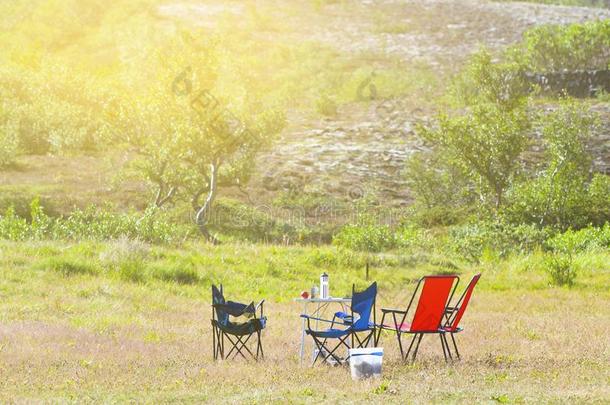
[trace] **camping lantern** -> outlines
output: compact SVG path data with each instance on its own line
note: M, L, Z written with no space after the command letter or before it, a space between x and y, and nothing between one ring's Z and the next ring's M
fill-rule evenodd
M325 299L329 298L329 278L328 274L324 273L320 276L320 298Z

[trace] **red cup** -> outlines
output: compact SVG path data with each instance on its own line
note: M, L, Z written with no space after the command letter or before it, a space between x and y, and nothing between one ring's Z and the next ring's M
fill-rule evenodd
M306 291L302 291L300 295L303 299L308 299L309 297L309 293Z

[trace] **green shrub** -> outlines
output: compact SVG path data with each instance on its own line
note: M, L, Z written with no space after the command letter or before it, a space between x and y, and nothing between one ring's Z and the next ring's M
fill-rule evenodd
M126 260L119 263L117 269L116 267L117 274L121 280L129 281L136 283L141 283L145 281L146 275L146 269L143 261L135 259Z
M467 220L472 210L465 206L461 207L445 206L436 206L432 207L418 207L410 217L409 219L414 223L421 227L428 228L432 228L440 226L449 226L459 224Z
M14 241L20 241L28 238L30 231L29 225L25 219L16 215L14 208L12 206L6 209L6 213L0 218L0 236L2 239L6 239Z
M579 228L592 224L600 226L610 219L610 181L605 175L597 174L590 181L591 159L587 145L598 118L588 110L587 106L569 99L561 100L559 109L543 116L541 128L545 149L545 167L535 178L511 185L509 193L505 214L512 223L528 223L555 227L559 229Z
M284 244L301 243L321 244L331 242L335 227L332 223L319 223L304 225L307 219L304 215L304 210L292 206L285 210L277 206L287 202L276 201L275 206L252 207L231 199L219 199L216 204L213 218L210 222L211 229L224 235L233 237L240 240L247 240L253 242L280 243ZM284 221L282 217L288 218Z
M130 239L126 236L122 236L106 244L106 248L99 254L100 261L107 265L116 265L121 262L132 259L145 261L147 259L150 253L150 246L141 240L135 239Z
M509 51L510 58L518 63L523 63L530 71L543 72L556 72L564 70L581 70L608 69L610 57L610 20L603 20L563 25L542 25L526 31L522 42Z
M408 248L421 248L426 249L433 243L432 236L427 232L423 229L416 226L410 225L403 225L397 229L396 228L395 235L396 243L399 247Z
M414 221L423 226L449 225L459 222L458 216L461 208L473 202L472 195L468 192L472 187L472 185L459 166L452 164L451 156L441 148L436 148L429 152L416 152L406 161L404 176L406 181L416 200Z
M480 51L472 55L468 61L464 70L454 78L450 90L450 94L456 102L466 105L476 105L480 103L491 103L506 109L511 109L521 106L526 100L530 90L530 86L524 74L525 68L520 60L495 62L491 53L485 49L481 49Z
M77 209L65 217L53 218L47 215L39 200L35 199L31 202L30 213L30 222L25 218L18 216L13 208L9 207L4 215L0 217L0 238L11 240L24 240L28 239L37 240L112 240L124 237L154 243L175 243L184 239L189 231L185 228L166 221L165 214L153 208L147 209L143 215L111 212L108 208L102 209L95 206L91 206L84 210Z
M337 265L338 259L334 252L329 250L313 249L306 259L308 263L316 267L325 268L333 267Z
M333 244L357 251L374 252L378 252L391 249L397 246L396 237L388 225L382 225L365 224L361 225L347 225L342 228L340 232L333 237Z
M577 275L577 270L571 254L553 254L546 257L544 263L545 269L549 275L552 283L559 286L572 286Z
M51 231L53 224L53 220L47 215L45 213L40 203L40 198L35 198L30 205L30 216L31 220L30 225L30 231L32 238L40 240L45 238L45 235L48 235Z
M603 227L589 227L576 231L570 229L562 233L557 234L550 238L545 242L545 246L553 252L573 253L596 250L605 250L610 249L610 223L606 223Z
M454 227L449 230L450 249L464 258L473 262L478 262L481 258L486 250L497 252L501 257L505 257L509 254L515 252L530 252L542 246L552 231L546 228L539 228L533 225L520 225L516 226L500 222L479 222L471 224Z

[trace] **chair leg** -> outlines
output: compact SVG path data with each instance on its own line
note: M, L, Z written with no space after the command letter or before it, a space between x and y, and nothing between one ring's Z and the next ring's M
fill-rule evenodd
M325 361L329 360L327 359L332 356L335 361L339 364L341 364L341 358L334 354L342 345L346 346L349 350L350 346L346 341L351 336L347 335L343 338L339 338L339 341L335 347L328 354L324 359L324 361ZM353 341L353 336L351 338Z
M414 362L416 358L420 344L424 334L422 333L420 333L419 336L417 343L414 350L412 358L412 362Z
M453 360L453 356L451 352L450 347L448 342L447 337L445 333L443 333L442 335L441 333L447 352L448 356L451 361Z
M224 331L221 331L220 335L221 337L221 359L225 360L225 335Z
M212 329L213 335L213 359L215 360L217 359L216 346L216 329L214 325L213 326L213 331Z
M446 352L445 343L443 339L443 335L440 333L439 332L439 337L441 344L444 357L446 363L448 360L447 354Z
M256 359L256 357L248 347L247 343L253 335L249 334L243 341L243 336L235 336L235 341L227 335L227 337L230 341L232 343L232 347L227 356L228 357L235 351L233 358L237 358L237 355L241 355L244 359L248 359L247 358L242 350L245 350L252 358Z
M312 367L320 357L324 363L329 360L328 359L332 357L338 364L341 364L341 359L335 353L341 346L345 346L348 348L350 348L349 344L345 341L351 336L347 335L342 338L339 338L339 341L335 347L331 350L326 347L326 343L328 339L320 340L314 336L312 336L313 339L318 351L312 363ZM323 355L323 351L327 353Z
M223 359L222 336L222 332L217 326L213 326L213 354L214 360L218 360L219 358Z
M363 348L369 347L368 346L371 340L371 338L374 338L374 330L373 332L369 332L365 337L361 339L358 337L357 333L354 332L355 337L358 344L357 346L352 347Z
M262 344L261 336L261 332L259 329L257 332L257 355L256 359L258 360L259 354L260 352L260 356L264 361L264 354Z
M458 350L455 338L453 333L450 333L451 337L453 344L453 345L455 349L457 359L459 360L461 359L460 354Z
M403 359L403 361L407 361L408 358L411 353L411 351L414 346L414 344L418 337L418 334L414 334L411 340L411 342L406 352L403 356L402 345L400 345L401 354Z
M396 333L397 341L398 339L398 344L401 355L402 359L406 358L402 344L402 336L401 332L397 331ZM410 351L411 345L409 348L409 352Z

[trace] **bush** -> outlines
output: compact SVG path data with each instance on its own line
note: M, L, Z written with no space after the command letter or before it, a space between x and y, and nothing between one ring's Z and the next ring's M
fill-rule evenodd
M472 188L471 184L460 168L451 164L450 156L437 148L429 152L416 152L407 160L405 168L405 179L410 189L414 194L417 208L415 221L423 226L450 225L457 222L457 218L452 214L472 202L472 197L468 191Z
M188 234L187 229L166 221L164 214L153 208L147 209L143 216L124 213L114 213L107 208L103 209L95 206L91 206L84 210L77 209L68 216L55 218L49 217L45 212L37 198L31 203L30 222L16 214L14 209L10 206L4 215L0 217L0 238L17 241L26 239L35 240L111 240L123 238L134 239L152 243L175 243L184 239Z
M579 228L592 224L601 226L610 219L610 181L605 175L597 174L590 181L591 157L587 150L587 142L597 120L595 115L591 114L584 105L567 99L562 101L559 109L543 117L544 122L541 127L545 149L546 166L536 178L515 184L511 187L509 199L505 213L511 222L536 224L555 227L559 229Z
M106 249L99 255L101 263L112 265L116 265L123 261L131 259L140 260L144 260L150 255L150 246L140 240L134 239L130 239L125 236L121 236L116 240L108 243Z
M310 264L316 267L322 268L326 268L333 267L337 265L338 261L336 254L332 251L326 250L316 249L311 251L306 260Z
M303 222L308 219L303 215L303 210L297 207L284 210L279 207L273 207L267 206L259 208L249 206L235 200L227 199L219 199L216 203L213 217L210 222L210 228L219 233L239 239L255 242L281 243L285 244L300 243L310 243L314 244L329 243L332 239L332 235L335 229L335 225L323 223L306 226ZM289 219L282 220L283 216ZM277 205L281 203L276 201Z
M610 223L606 223L603 227L589 227L576 231L570 229L563 233L556 234L545 242L545 247L554 252L573 253L596 250L606 250L610 248Z
M374 252L378 252L391 249L397 246L396 237L387 225L375 225L370 224L366 225L347 225L342 228L340 232L333 237L333 244L357 251Z
M544 263L545 269L549 275L552 283L559 286L563 286L565 285L572 286L577 275L577 270L571 254L553 254L546 257Z
M512 109L523 104L529 94L530 86L525 77L522 61L506 61L499 63L494 62L491 53L484 48L470 57L465 69L454 80L451 87L451 94L454 100L465 105L475 105L481 103L491 103L506 109Z
M542 246L552 231L547 228L541 228L531 225L521 225L515 226L501 222L480 222L451 228L449 233L450 239L450 249L466 259L473 262L478 262L481 258L486 250L496 251L502 258L513 252L530 252L537 248Z
M426 249L433 243L432 236L427 232L425 230L415 226L409 225L403 225L396 230L395 235L396 243L399 247L408 248L421 248Z
M432 207L418 207L409 218L411 221L419 226L426 228L431 228L439 226L449 226L463 223L471 213L467 207L437 206Z
M523 41L510 51L511 59L524 64L529 70L539 72L557 72L565 69L570 70L584 70L607 69L610 58L610 20L601 20L577 24L559 25L545 25L532 28L525 33Z
M136 259L130 259L121 261L116 269L118 275L120 279L136 283L140 283L144 282L145 278L145 267L143 261Z
M4 215L0 217L0 236L2 239L6 239L14 241L19 241L27 239L30 234L30 227L25 218L18 216L15 212L14 208L11 205L6 211Z

